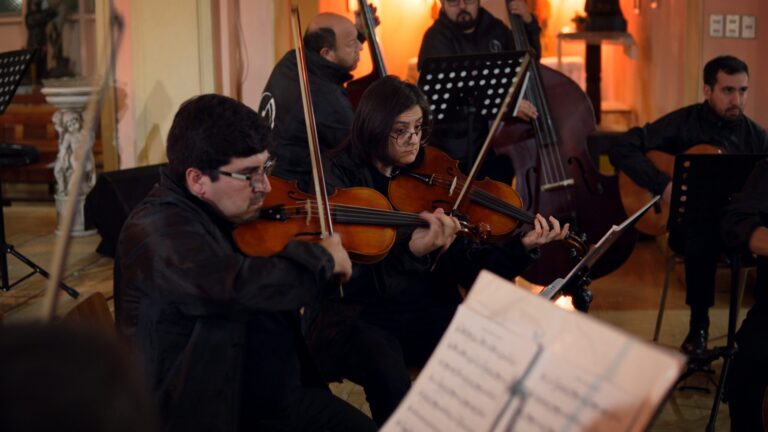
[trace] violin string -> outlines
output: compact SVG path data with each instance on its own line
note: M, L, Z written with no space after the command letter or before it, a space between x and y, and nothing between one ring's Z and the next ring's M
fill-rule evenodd
M534 215L499 198L492 194L477 187L472 187L470 194L470 198L498 212L524 222L529 223L533 223ZM441 175L435 175L433 178L435 184L442 186L449 186L454 182ZM456 187L463 187L465 181L459 181Z
M539 116L542 123L540 126L544 136L544 143L548 156L549 161L548 164L550 176L550 182L561 182L567 179L566 173L562 158L557 143L557 137L549 115L545 116ZM536 82L537 99L542 112L549 112L546 100L544 96L540 78L539 80L538 69L533 69L537 79Z
M337 204L331 203L331 212L338 217L346 217L362 224L372 224L374 223L386 225L392 224L411 225L421 225L427 223L418 214L385 209L376 209L345 204ZM287 218L299 218L306 217L306 213L296 212L293 210L304 210L308 201L302 201L295 205L282 207L289 212ZM317 205L317 201L309 201L313 207Z
M536 137L537 149L539 154L540 166L544 184L549 184L554 181L555 171L553 166L554 162L554 158L549 149L550 137L545 122L544 115L539 115L532 123ZM531 93L531 97L536 105L543 113L546 109L544 102L543 96L540 92L541 87L536 68L532 68L532 73L535 84L530 87Z

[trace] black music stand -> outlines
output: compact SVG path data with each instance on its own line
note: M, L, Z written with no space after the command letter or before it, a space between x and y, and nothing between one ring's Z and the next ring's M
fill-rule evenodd
M592 296L587 287L591 282L590 271L603 255L609 250L616 240L632 227L661 197L656 195L653 199L619 225L614 225L587 253L565 278L559 278L542 290L539 295L551 300L561 293L572 296L574 307L583 312L587 312Z
M50 278L48 272L16 250L13 245L6 243L4 220L4 213L0 207L0 273L2 273L2 284L0 290L7 291L35 274L39 274L46 278ZM4 113L11 101L20 83L35 55L35 49L21 50L8 52L0 54L0 116ZM6 254L10 254L32 269L31 272L11 284L8 273L8 264ZM60 288L73 298L77 298L80 293L63 283L60 283ZM0 183L0 203L3 203L2 186Z
M491 120L495 118L527 51L506 51L508 52L431 57L425 59L419 75L418 85L428 98L436 125L467 121L467 137L466 154L467 168L473 165L473 125L477 114L483 119ZM517 110L520 100L515 101L513 112Z
M685 252L686 236L691 232L709 233L717 238L720 234L720 227L724 209L729 203L733 195L741 190L756 164L761 160L765 159L766 155L736 155L685 154L676 156L668 226L670 248L678 254ZM720 378L706 431L714 431L719 405L724 396L724 387L729 366L737 348L735 344L736 318L739 306L738 299L739 272L742 258L739 253L729 255L731 275L731 287L727 336L726 346L715 347L703 361L707 365L721 357L724 361ZM697 371L711 371L700 364L691 364L688 371L682 375L681 381Z

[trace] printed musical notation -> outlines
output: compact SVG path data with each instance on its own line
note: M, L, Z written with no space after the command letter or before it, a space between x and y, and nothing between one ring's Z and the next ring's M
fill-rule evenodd
M482 273L412 389L382 430L395 431L640 431L650 422L655 410L679 375L684 362L679 354L665 351L622 333L583 314L567 312L490 273ZM498 305L515 305L503 309Z

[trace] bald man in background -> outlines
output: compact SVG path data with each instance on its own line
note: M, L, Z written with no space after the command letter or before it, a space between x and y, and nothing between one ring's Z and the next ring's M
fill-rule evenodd
M343 84L352 79L351 72L357 67L364 39L356 26L348 18L332 13L320 13L312 19L303 38L307 68L320 147L322 152L332 149L341 143L351 128L354 110ZM273 118L273 126L276 133L276 144L273 153L279 161L274 172L274 176L298 181L301 188L308 191L311 184L311 168L308 149L306 129L299 85L295 50L291 50L276 64L265 87L260 104L259 112Z

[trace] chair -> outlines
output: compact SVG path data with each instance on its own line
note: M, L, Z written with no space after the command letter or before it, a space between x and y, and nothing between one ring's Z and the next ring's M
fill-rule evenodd
M115 333L115 328L113 316L109 309L105 296L99 291L88 296L86 299L79 303L64 316L64 321L93 327L103 329L111 333Z
M762 408L763 406L762 413L764 432L768 432L768 388L766 388Z
M666 301L669 288L671 275L678 264L684 264L684 260L682 256L670 251L666 262L666 268L663 287L653 337L653 342L657 343L659 339L663 317L665 310ZM736 322L739 322L739 313L748 276L750 270L755 268L755 264L751 263L747 265L742 265L739 271L739 280L737 298L737 306L738 304ZM723 268L730 268L730 264L725 260L721 260L718 264L718 269Z

